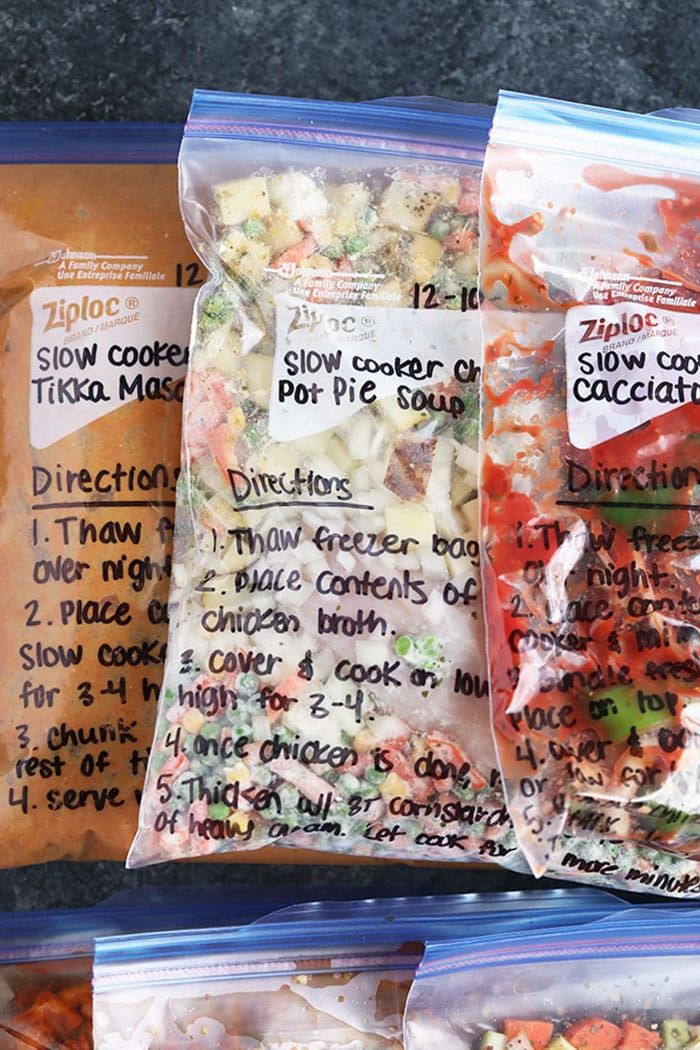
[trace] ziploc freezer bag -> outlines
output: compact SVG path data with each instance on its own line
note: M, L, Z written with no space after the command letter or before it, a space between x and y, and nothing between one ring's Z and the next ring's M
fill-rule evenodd
M0 915L0 1049L11 1050L30 1047L36 1050L89 1050L92 1046L92 991L91 982L95 938L148 931L177 929L190 925L204 926L223 921L243 924L258 918L274 905L263 898L246 900L215 887L204 899L193 898L190 889L168 887L167 891L144 887L135 892L123 893L95 907L71 910L57 910Z
M408 999L405 1016L405 1050L431 1050L438 1045L446 1050L660 1050L694 1050L700 1043L697 1003L697 962L700 951L700 929L697 912L687 912L681 921L666 907L653 909L636 908L591 925L567 929L428 944Z
M182 127L173 125L4 123L0 125L0 554L3 566L0 648L3 670L0 739L0 865L20 865L59 859L123 859L133 832L163 666L182 397L193 297L204 274L186 239L178 209L176 161Z
M700 891L698 723L699 520L698 509L700 402L699 311L700 129L697 125L503 93L499 100L484 170L481 255L485 352L482 474L485 581L493 718L509 807L524 852L534 871L601 880L626 888L684 896Z
M610 913L620 903L607 895L575 890L526 894L451 895L446 897L376 900L302 906L269 916L245 930L193 930L161 937L151 935L98 940L95 967L95 1045L98 1050L119 1050L128 1046L154 1050L195 1043L199 1047L315 1048L344 1047L360 1050L384 1047L396 1050L401 1046L405 999L428 936L451 938L544 923L586 922Z
M180 161L182 206L189 237L212 276L198 295L186 395L167 672L131 864L277 844L349 853L436 860L513 859L515 847L496 768L489 722L480 605L476 483L480 345L476 267L478 183L489 113L423 99L397 104L338 104L196 92L184 137Z

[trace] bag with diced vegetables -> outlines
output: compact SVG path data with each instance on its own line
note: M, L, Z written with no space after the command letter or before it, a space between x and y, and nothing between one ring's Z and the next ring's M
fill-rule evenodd
M430 100L344 104L196 92L181 152L181 200L189 237L212 275L197 299L184 418L183 470L179 483L168 663L131 865L276 844L413 859L514 861L515 846L497 772L489 726L480 605L476 483L480 343L476 268L478 188L489 111Z
M700 1016L697 1005L697 962L700 951L699 913L666 907L636 907L593 924L554 931L480 937L466 941L428 944L408 998L404 1022L405 1050L526 1050L698 1050L700 1046Z

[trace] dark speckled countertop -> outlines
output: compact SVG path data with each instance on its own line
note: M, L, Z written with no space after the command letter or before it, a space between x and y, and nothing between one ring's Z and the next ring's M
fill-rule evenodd
M72 5L49 0L5 0L0 9L0 119L35 120L110 119L183 121L193 87L352 100L395 94L437 94L456 99L494 103L499 86L608 106L646 111L672 105L700 106L698 69L700 2L649 0L422 0L256 0L240 3L204 0L196 4L182 0L82 0ZM526 877L495 870L409 868L404 866L262 868L249 865L170 865L133 872L111 863L85 865L62 863L0 873L0 910L89 905L124 887L155 884L228 885L232 892L265 884L266 896L301 879L310 895L443 892L526 888L534 883Z

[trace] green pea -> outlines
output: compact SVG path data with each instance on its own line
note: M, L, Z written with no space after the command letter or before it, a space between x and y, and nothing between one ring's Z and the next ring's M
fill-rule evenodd
M264 235L265 229L264 223L258 218L249 218L243 222L242 229L246 237L253 239L257 239Z
M221 728L219 724L215 722L206 722L201 728L199 734L203 738L212 740L220 738Z
M322 249L321 254L333 261L337 261L339 259L345 254L345 250L341 242L334 242Z
M434 636L426 636L419 640L418 645L422 655L430 659L436 659L440 654L442 648L438 639Z
M216 766L222 763L219 754L211 752L201 756L201 761L205 766L210 767Z
M263 787L269 785L274 777L272 773L266 766L258 766L253 770L252 777L255 783Z
M414 648L414 641L409 635L402 635L397 638L394 647L396 653L399 657L406 658L411 654Z
M240 675L237 680L236 685L237 692L243 697L249 697L255 694L259 688L259 679L257 675L251 672L247 672Z
M431 221L427 231L430 236L440 241L447 237L450 232L450 225L444 218L436 218Z
M209 806L208 810L208 814L211 819L218 820L223 820L227 818L229 814L229 808L223 801Z
M360 253L366 249L368 241L365 238L359 235L354 235L349 237L345 238L344 242L345 250L348 255L355 255Z

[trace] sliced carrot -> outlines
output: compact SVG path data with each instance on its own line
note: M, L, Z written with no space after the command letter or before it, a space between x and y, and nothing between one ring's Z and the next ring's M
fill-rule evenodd
M622 1038L618 1045L617 1050L654 1050L662 1043L661 1036L657 1032L647 1029L632 1022L625 1021L622 1026Z
M564 1033L566 1039L579 1050L615 1050L622 1036L622 1032L620 1028L607 1020L597 1017L580 1020L569 1027Z
M278 721L285 712L286 708L282 701L276 708L269 700L269 696L276 696L282 698L298 698L301 684L301 680L296 670L271 689L265 709L269 722L273 724Z
M508 1019L504 1025L504 1032L508 1040L514 1039L521 1034L525 1036L535 1050L544 1050L552 1038L553 1030L553 1024L543 1020L530 1020Z

